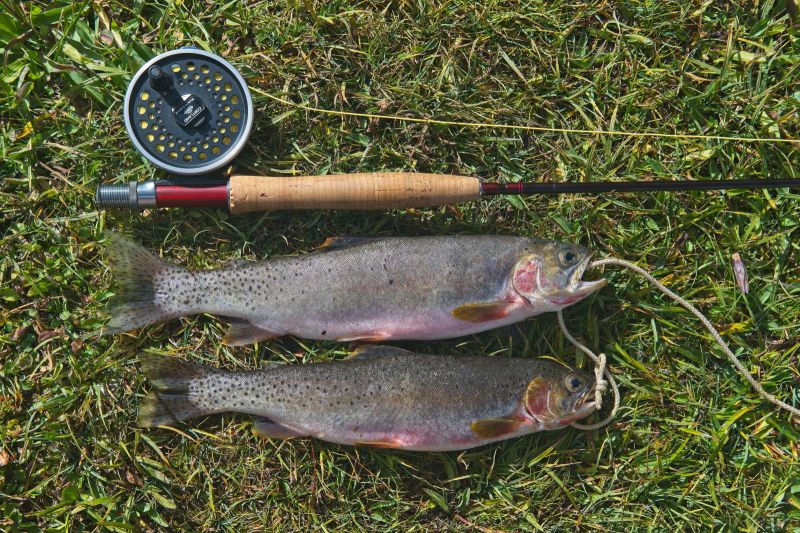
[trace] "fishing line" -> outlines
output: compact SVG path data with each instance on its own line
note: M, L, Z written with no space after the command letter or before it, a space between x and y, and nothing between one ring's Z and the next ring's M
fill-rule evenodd
M275 101L294 108L324 114L365 118L380 120L394 120L404 122L480 128L492 128L554 133L568 133L647 138L687 139L762 143L788 143L800 144L800 139L747 137L720 135L686 134L674 133L644 132L636 132L620 130L603 130L549 127L462 121L453 121L431 118L425 118L334 110L296 103L270 94L253 86L252 91Z
M781 409L787 410L796 416L800 416L800 409L786 403L766 391L747 369L729 347L720 334L703 313L686 300L669 289L642 268L628 261L617 258L606 258L592 262L588 267L593 268L608 265L621 266L639 274L662 293L692 313L712 335L727 357L737 370L761 397ZM596 363L595 376L604 375L609 378L614 394L614 406L610 414L603 420L595 424L585 425L576 423L570 424L579 429L594 429L604 426L612 420L619 405L619 392L615 382L605 365L605 354L596 355L588 348L579 342L569 333L564 322L562 312L558 311L559 324L566 338L576 347L588 355ZM598 385L595 392L597 409L603 404L596 399L603 393L600 389L603 380L597 379Z

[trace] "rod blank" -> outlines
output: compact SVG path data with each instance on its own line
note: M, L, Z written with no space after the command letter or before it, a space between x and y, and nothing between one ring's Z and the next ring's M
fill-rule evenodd
M672 192L704 190L752 189L775 188L800 188L800 179L747 179L745 180L708 180L686 181L639 181L601 182L582 182L572 183L568 182L550 183L482 183L481 188L482 194L487 195L509 194L514 195L549 194L579 193L586 194L594 194L612 192L652 192L667 191Z

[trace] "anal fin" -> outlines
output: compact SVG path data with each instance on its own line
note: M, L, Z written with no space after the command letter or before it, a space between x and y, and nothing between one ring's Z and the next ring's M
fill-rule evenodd
M223 341L224 344L231 346L241 346L255 343L260 341L279 337L280 335L271 331L259 327L246 320L234 318L230 319L230 327Z
M299 431L281 424L274 422L269 419L260 417L255 419L252 429L253 434L262 438L279 439L286 439L307 436Z
M479 323L502 319L508 315L516 304L514 302L500 301L501 302L481 303L467 304L457 307L452 311L452 315L456 318L463 321Z
M470 427L475 434L482 438L496 438L505 435L511 434L518 430L524 423L523 421L504 418L493 418L491 419L484 419L473 422Z

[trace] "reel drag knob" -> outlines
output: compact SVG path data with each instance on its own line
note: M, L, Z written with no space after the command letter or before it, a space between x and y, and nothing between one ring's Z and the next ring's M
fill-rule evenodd
M245 145L253 124L253 111L252 98L244 80L232 65L217 55L194 48L185 48L160 54L143 65L130 82L124 102L124 118L127 131L135 147L149 162L170 173L183 176L210 174L228 165Z

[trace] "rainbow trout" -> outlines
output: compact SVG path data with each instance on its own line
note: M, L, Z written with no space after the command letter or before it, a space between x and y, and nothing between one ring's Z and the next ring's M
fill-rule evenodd
M173 358L145 355L141 358L143 369L155 389L143 400L137 422L143 427L172 424L180 420L222 412L246 413L258 417L252 429L257 435L272 438L311 437L336 443L424 451L460 450L540 431L557 429L594 412L594 377L547 359L518 359L480 356L464 357L419 354L389 346L371 346L342 361L297 365L275 364L267 369L244 372L227 372Z
M203 271L192 271L167 263L130 241L112 233L108 235L111 266L122 300L113 308L105 334L122 332L170 319L204 312L232 318L226 344L243 345L283 335L322 340L378 342L390 339L433 340L472 334L516 322L575 303L603 286L606 280L580 281L592 252L578 245L534 238L507 236L453 236L367 239L351 238L329 239L323 249L311 254L278 258Z

